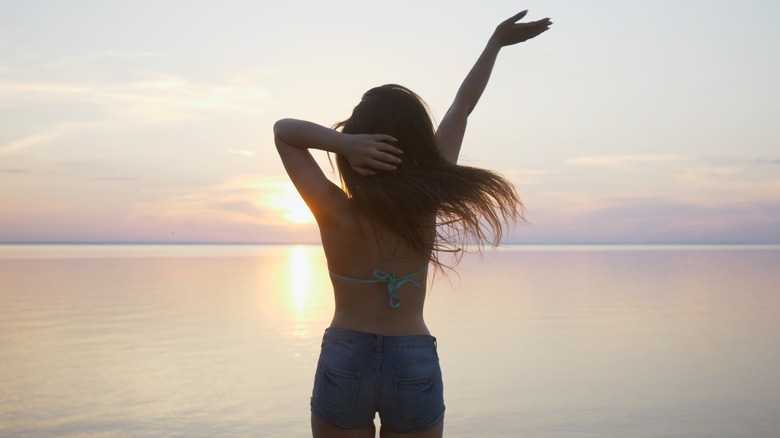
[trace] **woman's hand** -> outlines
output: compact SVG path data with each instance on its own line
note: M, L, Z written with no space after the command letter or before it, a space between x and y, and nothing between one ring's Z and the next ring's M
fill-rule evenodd
M548 17L540 20L524 23L516 23L527 14L527 9L504 21L497 26L491 39L502 47L519 43L535 37L546 31L552 23Z
M382 134L348 134L348 146L343 153L353 170L361 176L375 175L378 171L393 171L397 169L397 165L403 161L397 156L403 154L402 150L389 143L397 141L393 136Z

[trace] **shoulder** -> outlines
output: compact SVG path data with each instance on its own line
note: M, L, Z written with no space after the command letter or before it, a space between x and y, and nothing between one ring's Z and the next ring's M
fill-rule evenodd
M321 238L324 252L328 261L328 265L334 268L342 268L344 264L354 264L356 257L365 256L365 242L371 228L366 219L352 204L352 200L344 197L333 206L324 217L317 218Z
M312 212L321 231L325 231L331 229L339 229L349 225L350 219L352 215L350 201L348 197L339 187L334 184L323 186L317 195L314 199L304 199Z

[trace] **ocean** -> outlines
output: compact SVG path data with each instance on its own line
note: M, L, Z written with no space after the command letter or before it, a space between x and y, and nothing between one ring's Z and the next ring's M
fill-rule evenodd
M507 246L483 255L467 254L455 272L432 280L425 319L438 341L445 386L445 437L779 437L780 425L780 246L567 246ZM321 337L333 310L332 292L320 246L247 245L0 245L0 437L309 437L309 398Z

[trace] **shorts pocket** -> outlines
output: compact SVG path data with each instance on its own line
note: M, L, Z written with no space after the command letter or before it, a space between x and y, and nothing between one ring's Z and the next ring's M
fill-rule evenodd
M315 392L313 400L323 411L333 416L348 415L354 411L360 380L360 373L356 372L352 372L336 369L321 363L315 377Z
M440 372L436 371L432 374L427 376L416 378L396 378L395 383L398 413L404 419L413 423L426 426L441 416L444 408L443 399L443 390Z

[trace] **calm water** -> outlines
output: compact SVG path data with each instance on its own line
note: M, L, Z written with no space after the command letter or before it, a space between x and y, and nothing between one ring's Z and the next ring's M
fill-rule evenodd
M446 387L445 437L688 437L780 437L780 247L520 247L464 258L459 274L436 279L429 297L427 320L438 340ZM331 291L319 247L254 246L0 246L0 436L180 437L304 437L309 435L308 401L320 339L332 311Z

